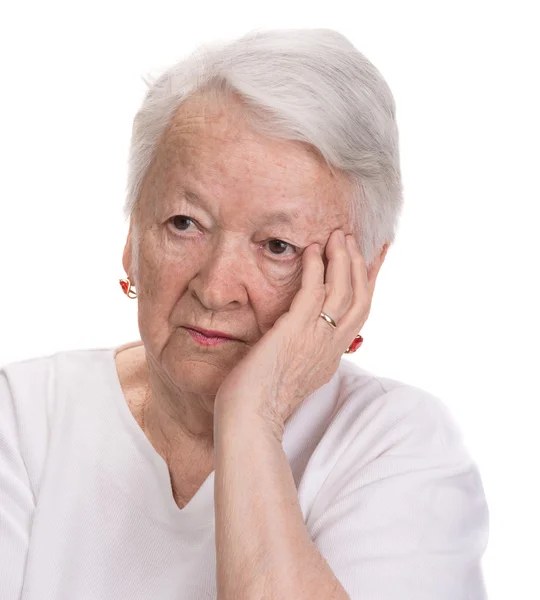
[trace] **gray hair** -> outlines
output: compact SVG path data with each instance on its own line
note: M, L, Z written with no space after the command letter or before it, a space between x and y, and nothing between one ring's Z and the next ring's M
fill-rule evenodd
M134 119L128 165L128 180L124 215L127 220L135 211L144 178L155 157L160 140L180 105L189 98L202 91L219 101L231 94L241 98L245 117L253 130L272 138L305 142L322 157L333 174L335 168L350 182L349 223L368 267L386 243L392 245L403 202L395 103L390 87L375 66L340 33L325 29L306 29L253 30L235 41L219 41L203 45L152 81L144 79L150 89ZM138 267L138 240L134 239L134 277Z

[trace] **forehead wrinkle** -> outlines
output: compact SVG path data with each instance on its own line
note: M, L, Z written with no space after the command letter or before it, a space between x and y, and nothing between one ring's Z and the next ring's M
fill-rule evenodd
M275 223L280 224L284 224L294 226L295 222L298 218L298 212L294 211L290 213L283 210L265 211L256 221L260 223L267 224ZM182 198L189 204L196 206L201 206L210 212L209 207L205 200L191 190L187 190L180 188L179 192ZM255 221L252 217L250 220Z

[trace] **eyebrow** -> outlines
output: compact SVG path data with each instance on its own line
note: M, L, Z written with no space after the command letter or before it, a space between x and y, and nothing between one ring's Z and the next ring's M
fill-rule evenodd
M291 213L281 210L264 212L260 220L264 224L272 223L287 224L293 226L294 224L294 219L298 217L298 212ZM189 190L181 190L181 195L189 204L202 206L208 211L208 207L205 201L194 192Z

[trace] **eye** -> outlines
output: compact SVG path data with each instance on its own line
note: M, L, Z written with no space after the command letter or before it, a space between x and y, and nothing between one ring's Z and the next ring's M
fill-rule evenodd
M278 239L274 239L267 242L267 243L271 249L271 254L275 256L279 256L284 254L283 246L287 246L294 249L293 255L297 253L297 247L293 245ZM274 249L278 249L278 252L272 252L272 245Z
M169 219L169 222L171 222L174 228L178 231L185 231L185 229L183 229L184 225L185 222L188 221L192 223L196 223L192 219L184 215L175 215Z

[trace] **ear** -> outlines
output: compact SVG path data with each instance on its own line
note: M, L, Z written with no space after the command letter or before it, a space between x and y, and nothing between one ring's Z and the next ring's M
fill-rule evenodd
M132 257L132 227L130 221L130 226L125 245L122 259L122 263L124 270L128 277L132 277L134 275L131 273ZM133 285L136 283L132 281Z

